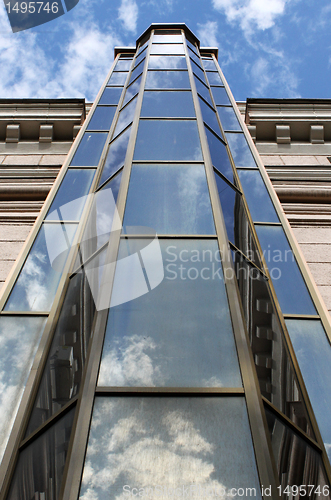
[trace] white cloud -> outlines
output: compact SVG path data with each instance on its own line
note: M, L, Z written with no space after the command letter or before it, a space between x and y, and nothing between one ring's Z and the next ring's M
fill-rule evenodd
M128 31L135 33L137 28L138 12L138 8L137 3L133 0L122 0L121 4L118 10L118 19L122 21L124 28Z
M263 30L270 28L274 25L276 17L284 13L285 5L288 0L212 0L213 5L216 10L224 12L229 23L238 22L241 28L248 33L252 32L255 28Z
M220 45L218 41L217 42L218 25L216 21L209 21L204 24L198 24L198 28L197 35L200 40L201 46L217 47Z

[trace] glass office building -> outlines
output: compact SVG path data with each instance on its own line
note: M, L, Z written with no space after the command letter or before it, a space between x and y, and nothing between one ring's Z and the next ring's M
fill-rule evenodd
M217 48L200 48L199 39L184 25L152 25L137 41L136 48L117 48L112 67L52 189L1 299L1 379L2 398L0 498L11 500L67 500L121 499L137 496L149 498L268 498L289 497L330 498L331 461L331 330L279 202L217 62Z

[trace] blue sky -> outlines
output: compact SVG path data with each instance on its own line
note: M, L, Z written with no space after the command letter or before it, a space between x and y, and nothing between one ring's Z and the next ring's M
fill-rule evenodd
M200 39L202 46L218 46L220 64L236 99L244 101L247 97L302 98L331 98L330 84L331 78L331 1L323 0L80 0L79 4L68 14L36 28L12 34L4 5L0 9L0 97L84 97L88 100L93 100L113 61L113 46L134 45L137 37L153 22L185 22Z

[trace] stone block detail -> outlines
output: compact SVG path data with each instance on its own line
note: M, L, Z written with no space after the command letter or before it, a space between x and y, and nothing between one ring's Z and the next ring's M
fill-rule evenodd
M19 142L20 138L20 124L8 124L6 128L6 143L15 143Z
M290 144L291 140L290 131L290 125L288 124L276 124L276 142L279 144Z
M254 125L248 125L247 127L254 142L256 142L256 126Z
M52 142L53 138L53 124L41 124L40 127L39 138L39 142L47 143Z
M320 124L321 125L316 124L312 124L310 128L310 142L313 144L324 144L324 125Z

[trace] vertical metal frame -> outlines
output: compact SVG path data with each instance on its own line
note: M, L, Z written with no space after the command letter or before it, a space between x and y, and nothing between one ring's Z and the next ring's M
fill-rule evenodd
M226 232L224 220L219 200L215 178L202 116L200 109L199 100L195 85L195 81L189 58L188 49L185 42L185 48L194 104L196 111L197 121L207 178L219 247L221 248L223 270L234 334L245 393L246 402L256 460L257 468L261 485L271 485L272 498L276 498L278 482L275 464L272 457L271 444L268 434L267 425L253 359L242 311L238 287L235 280L233 264Z

